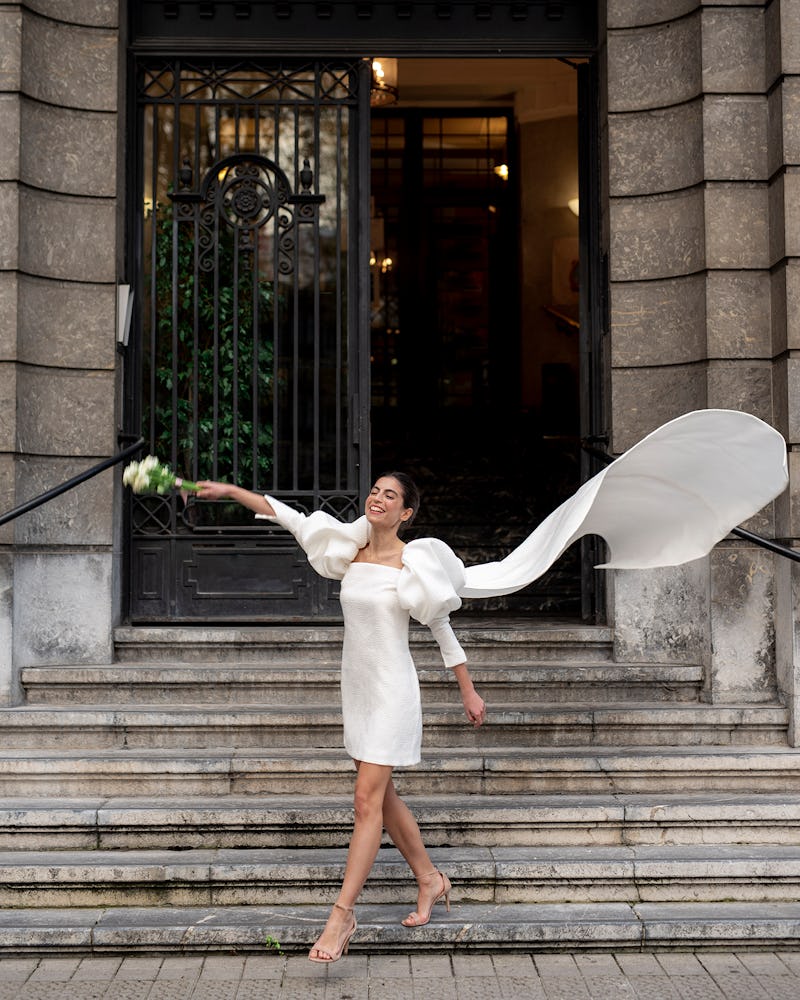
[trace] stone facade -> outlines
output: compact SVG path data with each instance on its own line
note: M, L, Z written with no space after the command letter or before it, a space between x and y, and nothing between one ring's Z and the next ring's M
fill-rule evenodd
M0 3L0 117L4 139L0 161L0 489L4 509L22 503L112 453L116 447L116 407L115 288L120 235L117 224L118 73L121 58L117 3L32 0L25 3ZM25 665L53 662L108 662L112 654L111 631L115 616L113 551L115 510L112 473L106 473L2 529L2 604L0 608L0 701L11 704L19 698L18 674Z
M601 50L604 69L601 124L605 162L603 218L609 260L610 302L608 409L613 451L622 452L659 424L689 409L729 406L754 413L778 427L793 446L800 441L800 372L794 353L800 343L800 0L708 4L697 0L608 0ZM115 0L0 0L0 129L7 140L0 145L0 501L5 510L114 451L121 359L115 349L115 284L120 276L124 210L119 151L125 144L121 75L124 57L121 5ZM706 699L721 704L764 702L780 692L794 712L790 740L800 743L800 656L800 569L737 540L721 543L711 558L661 573L619 573L609 584L609 610L619 662L704 663ZM108 472L0 532L0 703L19 700L18 673L28 664L111 662L113 626L120 615L118 543L122 507ZM791 452L792 490L747 526L772 537L800 536L797 457Z
M608 144L611 306L611 420L614 451L621 452L665 420L694 407L732 407L750 412L777 426L792 445L799 439L792 418L796 394L789 326L795 322L793 308L798 200L795 190L796 41L800 4L794 2L709 4L679 0L644 5L611 0L608 11ZM752 702L772 698L777 687L788 699L794 698L794 623L797 617L790 564L738 541L722 543L707 561L661 574L626 574L616 584L612 601L619 655L635 658L701 656L706 668L706 697L715 703ZM783 500L754 518L750 528L771 537L794 538L797 534L792 502Z

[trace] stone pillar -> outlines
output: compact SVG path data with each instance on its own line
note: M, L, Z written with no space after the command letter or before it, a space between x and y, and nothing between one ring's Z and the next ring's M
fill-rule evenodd
M789 442L790 489L776 504L777 534L795 545L800 534L800 2L796 0L777 0L768 7L766 19L766 84L770 86L768 128L769 212L769 254L772 273L773 351L776 360L773 375L777 425ZM783 561L778 573L778 609L776 639L778 684L786 704L791 708L790 743L800 746L800 565Z
M26 3L0 3L0 113L4 138L0 151L0 490L3 509L19 504L112 454L116 447L115 366L117 135L119 40L116 0L30 0ZM19 697L18 672L25 664L107 662L111 658L113 473L107 472L0 530L0 640L2 644L1 702L11 703Z
M718 407L745 410L775 424L772 388L771 289L768 228L767 99L764 5L747 3L712 6L697 0L664 0L651 4L611 0L608 15L609 150L612 412L613 451L623 452L662 422L695 408ZM738 540L725 540L708 559L658 573L620 573L611 591L618 657L703 662L706 698L721 703L765 701L776 697L775 640L775 569L774 558ZM775 529L772 509L767 509L745 526L773 538Z

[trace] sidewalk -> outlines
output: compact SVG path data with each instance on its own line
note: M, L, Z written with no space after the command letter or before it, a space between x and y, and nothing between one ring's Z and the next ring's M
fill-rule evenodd
M430 955L352 955L329 967L314 965L301 956L120 957L0 958L0 1000L218 1000L425 1000L629 1000L796 1000L800 994L800 951L763 953L560 954Z

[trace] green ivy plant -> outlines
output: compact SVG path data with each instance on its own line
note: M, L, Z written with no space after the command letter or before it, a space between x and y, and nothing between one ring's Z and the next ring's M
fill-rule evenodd
M238 281L234 281L235 231L226 225L220 225L216 273L195 269L195 231L192 222L176 222L172 202L157 204L147 221L155 227L155 355L145 355L144 386L155 377L155 394L144 410L145 433L149 433L151 412L155 416L155 451L171 458L174 442L176 469L193 471L198 478L216 476L256 487L263 482L272 465L273 428L271 418L273 379L273 345L270 336L274 305L274 286L245 265L246 253L239 252ZM254 396L258 420L254 421ZM215 433L217 463L214 467Z

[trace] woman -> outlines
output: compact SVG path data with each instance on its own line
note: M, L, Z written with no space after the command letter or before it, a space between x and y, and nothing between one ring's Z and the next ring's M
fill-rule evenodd
M401 923L411 928L429 922L434 904L443 898L449 911L450 880L433 866L412 813L398 795L392 781L393 767L415 765L420 759L422 725L419 684L408 644L409 614L428 625L439 645L444 662L457 678L466 716L475 727L485 722L486 706L473 687L463 651L449 625L449 613L462 603L451 581L463 568L451 550L436 539L421 539L405 544L398 535L411 523L419 506L419 493L409 476L395 472L380 477L369 492L362 519L346 525L319 511L308 517L270 497L225 484L207 481L198 484L200 500L232 500L290 530L308 554L311 564L323 575L342 580L340 596L345 625L341 682L345 746L357 768L354 797L355 821L342 885L324 930L308 955L312 962L336 962L346 950L357 925L353 907L373 865L385 829L413 871L418 885L417 908Z
M658 428L586 483L537 527L526 540L502 560L466 568L448 547L435 539L419 539L403 545L398 533L415 515L419 498L411 482L399 472L379 478L367 499L364 517L346 525L319 511L307 517L269 497L219 483L201 482L201 499L232 499L291 530L306 552L312 566L324 576L342 580L341 598L346 623L342 672L343 711L346 746L356 762L355 823L341 892L324 930L308 956L314 961L331 962L340 958L357 926L352 907L372 867L384 826L414 871L419 886L417 908L403 923L408 927L427 924L434 903L443 898L449 904L450 881L432 866L415 821L391 784L392 767L418 762L420 737L419 692L407 643L408 614L432 628L446 664L455 671L468 719L476 726L485 720L485 705L473 688L462 651L450 629L448 615L466 598L499 596L517 591L539 577L575 540L593 532L605 538L610 551L605 568L638 569L677 565L703 556L734 527L778 495L788 483L786 444L781 435L758 418L738 411L715 409L687 413ZM370 729L373 714L380 724Z

